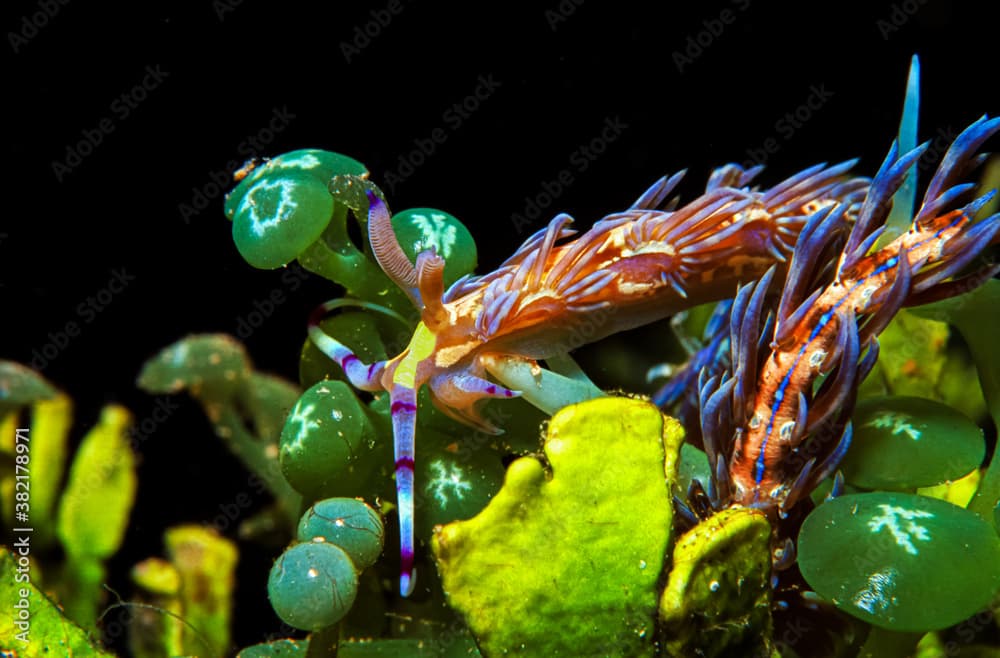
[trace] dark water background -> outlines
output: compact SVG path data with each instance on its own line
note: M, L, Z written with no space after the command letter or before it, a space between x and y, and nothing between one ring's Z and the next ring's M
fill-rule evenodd
M53 2L8 3L5 7L5 201L0 219L0 356L35 365L76 400L78 440L106 402L124 403L142 420L153 417L158 402L133 387L141 363L156 350L190 332L242 333L258 368L294 377L308 310L337 291L321 279L253 270L237 256L221 206L220 181L247 157L310 147L339 151L366 163L394 207L439 206L466 221L480 247L480 272L492 268L559 210L575 215L580 226L625 206L662 174L689 167L684 192L695 194L714 165L767 160L766 184L816 162L861 157L860 172L873 173L895 135L910 54L920 53L923 64L922 139L956 133L983 112L1000 112L996 75L998 30L982 2L804 3L783 7L753 1L692 3L544 2L510 8L442 5L428 0L300 5L261 2L145 3L119 7ZM219 444L193 404L185 402L143 438L140 495L125 549L113 562L112 585L127 594L127 568L140 558L161 552L160 533L169 524L210 519L247 489L246 475ZM279 626L263 595L270 555L249 550L241 566L236 642L245 646ZM614 360L583 354L603 385L638 386L663 333L662 327L600 348ZM62 340L68 322L80 333ZM275 290L282 301L267 308Z

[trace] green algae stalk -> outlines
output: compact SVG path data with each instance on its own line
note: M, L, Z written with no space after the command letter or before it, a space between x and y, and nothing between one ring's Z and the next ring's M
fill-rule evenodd
M103 410L98 423L84 438L70 468L68 481L57 514L56 533L66 552L66 560L59 583L60 600L69 617L86 627L92 626L96 620L98 603L103 595L101 585L106 577L104 562L116 552L123 541L138 484L135 461L127 432L132 416L122 407L111 405Z
M203 655L206 641L211 651L206 654L212 656L228 655L230 644L230 629L234 583L234 573L238 555L235 543L202 526L189 525L169 528L164 536L167 555L180 577L179 595L184 619L190 626L185 625L183 632L183 644L186 651Z

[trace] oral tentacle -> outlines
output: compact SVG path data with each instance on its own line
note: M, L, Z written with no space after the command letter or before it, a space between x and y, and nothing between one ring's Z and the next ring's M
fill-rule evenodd
M339 299L327 302L317 307L310 316L308 324L308 335L313 344L329 358L340 366L353 386L361 390L370 391L382 391L381 378L386 366L387 361L381 361L371 364L365 364L356 356L352 350L324 332L320 323L330 311L343 306L360 306L366 308L374 307L384 311L389 311L365 302Z

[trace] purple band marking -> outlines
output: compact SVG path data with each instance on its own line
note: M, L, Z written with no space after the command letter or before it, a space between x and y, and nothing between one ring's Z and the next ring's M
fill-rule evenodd
M401 401L397 401L392 403L391 408L391 413L404 412L408 412L415 413L417 409L416 405L407 402Z
M395 470L399 470L401 468L405 468L414 471L414 460L410 457L402 457L395 461Z
M341 362L341 367L345 369L350 362L360 361L359 358L352 354L349 354L343 358Z

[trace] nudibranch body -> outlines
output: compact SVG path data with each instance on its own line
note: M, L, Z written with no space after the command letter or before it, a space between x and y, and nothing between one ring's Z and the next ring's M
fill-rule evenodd
M669 197L684 173L658 180L627 210L607 216L574 240L570 216L560 215L525 242L515 254L489 275L461 279L445 291L442 278L444 261L432 251L421 252L413 265L397 243L385 202L369 192L369 240L381 268L410 296L422 315L408 347L392 360L364 365L348 348L321 332L319 321L336 303L319 307L310 322L310 335L317 346L341 366L352 383L362 390L390 392L395 451L395 468L401 539L401 591L407 595L413 588L413 497L417 390L427 383L436 406L452 417L487 431L497 431L476 409L486 399L514 397L519 393L487 379L486 363L496 355L531 362L552 357L611 334L657 320L697 304L730 297L740 284L759 278L773 264L786 262L808 217L825 208L843 208L847 216L855 214L868 189L869 179L847 177L854 160L833 166L816 165L764 191L748 187L761 169L728 165L713 172L705 193L683 207Z
M992 192L954 209L957 202L967 197L975 185L955 182L976 163L975 150L1000 128L1000 119L981 118L959 134L930 182L910 229L881 248L872 251L892 204L892 196L928 145L900 156L895 143L876 177L844 244L842 208L829 208L815 214L804 228L792 257L778 307L761 333L767 291L773 272L741 289L733 305L730 327L732 376L705 378L700 382L702 432L713 475L714 505L736 504L784 513L835 470L851 442L850 416L859 384L873 367L878 353L877 336L904 305L917 305L966 292L1000 271L1000 266L987 266L963 278L953 279L1000 234L1000 213L973 224L975 216L992 196ZM813 388L821 375L829 375L817 391Z

